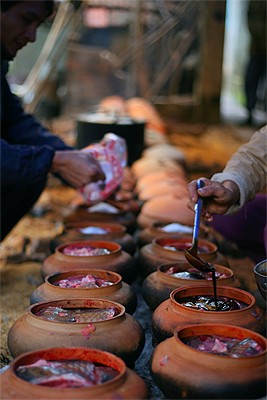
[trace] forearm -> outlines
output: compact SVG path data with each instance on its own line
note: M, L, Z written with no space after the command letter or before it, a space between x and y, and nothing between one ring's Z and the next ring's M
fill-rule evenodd
M215 174L211 179L212 180L225 184L226 181L231 181L239 188L239 200L228 211L228 213L233 213L243 206L246 201L253 199L256 193L265 187L266 183L266 167L267 163L266 150L267 142L266 144L267 134L266 126L253 135L252 139L246 144L240 147L238 151L231 157L222 173Z

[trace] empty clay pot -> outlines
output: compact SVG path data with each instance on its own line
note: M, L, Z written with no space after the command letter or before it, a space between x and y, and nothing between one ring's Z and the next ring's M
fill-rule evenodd
M51 248L53 252L57 246L62 244L76 241L89 240L104 240L113 241L119 244L123 250L133 255L135 253L136 247L135 242L132 236L126 232L126 227L120 224L113 223L95 222L87 222L81 221L79 222L66 224L63 234L60 235L54 238L51 243Z
M171 292L177 288L191 286L196 286L203 285L212 286L211 275L209 280L205 279L185 279L177 277L168 273L171 267L173 274L185 271L193 267L187 262L179 262L181 263L169 264L164 264L158 267L157 271L150 274L144 279L142 286L142 291L144 299L150 308L154 310L165 300L169 299ZM214 265L216 272L223 275L216 281L218 286L242 287L240 283L234 276L233 273L229 268L216 264Z
M171 193L156 196L148 200L144 203L138 216L137 221L138 225L141 229L146 227L157 221L160 222L169 222L176 221L182 224L187 225L193 225L194 217L194 213L187 207L188 199L188 195L181 193L181 195L175 195Z
M135 190L137 194L151 185L153 185L162 181L169 180L177 179L178 180L180 184L182 184L186 185L187 181L185 177L180 173L178 173L166 170L162 170L164 171L154 171L147 173L139 178L136 183L135 188Z
M153 157L140 157L139 159L134 162L131 166L131 171L137 180L148 173L158 171L171 171L181 175L184 176L184 170L180 163L177 162L173 160L161 159L163 160L155 159L151 158Z
M124 282L122 280L120 275L112 271L94 269L89 270L79 270L62 273L53 274L45 277L45 282L35 289L32 294L30 300L31 304L39 302L77 298L81 299L94 298L101 298L117 302L121 304L125 307L127 313L131 314L135 311L137 303L136 295L131 286ZM61 287L56 283L61 280L65 280L75 276L86 277L88 273L98 278L112 282L112 285L101 287L72 288L66 287Z
M8 347L13 358L25 352L60 346L63 347L84 347L88 348L92 347L111 352L120 357L129 365L133 366L135 361L141 353L144 346L144 333L140 323L131 316L125 312L125 308L120 304L112 301L101 299L67 299L36 303L29 307L25 313L13 324L8 333ZM92 322L72 322L62 322L46 319L39 314L49 307L56 307L66 309L108 309L112 308L117 312L114 316L104 319Z
M178 179L174 178L175 179L169 179L152 184L143 189L139 192L138 197L141 201L147 201L157 196L168 194L172 194L177 196L184 197L188 196L188 192L186 183L180 183L182 182Z
M264 332L266 320L263 310L256 306L254 296L244 290L237 288L222 286L217 286L217 295L227 297L247 304L246 308L230 311L206 311L189 308L179 303L180 299L201 295L208 295L213 296L213 288L206 286L191 286L178 288L171 292L169 299L160 304L153 313L152 320L152 324L154 339L154 343L158 343L173 335L175 329L187 326L191 324L212 323L232 324L246 328L260 333Z
M73 271L83 269L103 269L116 272L120 274L125 282L130 283L134 278L136 274L136 270L135 261L131 255L122 250L120 244L110 241L102 241L90 240L92 241L73 242L56 247L55 253L48 256L44 261L41 267L41 272L43 277L55 273ZM108 254L81 256L77 256L64 254L65 249L69 246L77 247L77 249L82 248L85 246L93 247L101 249L106 249L110 252Z
M158 266L162 264L180 261L184 262L186 259L184 254L185 248L190 248L192 244L192 236L172 236L168 237L160 236L155 238L152 242L142 247L139 251L138 263L141 272L144 277L151 273L156 271ZM200 255L204 260L213 264L218 264L224 266L228 266L228 262L224 256L218 252L217 246L213 243L204 239L199 239L198 243Z
M253 399L264 398L266 395L266 351L267 343L264 337L250 330L244 328L231 325L225 325L224 324L207 324L191 325L187 327L175 329L174 336L165 340L156 347L152 355L151 369L153 378L157 385L168 399L176 399L180 398L191 399ZM184 343L182 339L199 335L220 335L241 340L248 338L255 340L264 350L255 356L237 358L224 355L212 354L195 349Z
M100 399L147 399L147 389L143 380L133 371L127 368L123 360L110 353L99 350L82 347L70 348L55 347L48 349L43 349L26 353L15 358L8 369L0 375L0 387L1 399L5 400L38 399L43 400L52 399L56 400L61 399L75 400ZM69 388L50 387L34 384L26 381L17 376L16 372L20 366L31 364L40 360L55 361L70 360L87 361L113 368L120 373L115 378L105 383L89 387Z

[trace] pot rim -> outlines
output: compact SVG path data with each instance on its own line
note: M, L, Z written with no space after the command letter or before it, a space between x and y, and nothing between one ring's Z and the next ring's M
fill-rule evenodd
M76 270L61 272L57 272L46 276L43 282L51 287L56 288L59 290L76 290L74 291L83 290L93 290L102 289L102 290L106 288L118 286L122 281L122 276L114 271L112 271L101 269L78 269L80 270ZM101 277L101 274L109 274L115 278L115 280L111 285L103 287L95 288L88 287L82 288L64 288L56 285L51 281L55 281L61 277L61 279L62 279L73 276L82 275L86 276L88 275L92 275Z
M122 249L121 245L116 242L112 241L104 240L88 240L84 241L80 240L81 241L74 241L62 244L56 247L55 252L55 253L65 257L69 259L74 259L78 257L80 259L88 259L88 257L92 258L93 257L100 257L107 256L119 253ZM110 252L109 254L88 256L78 256L65 254L63 253L63 249L71 245L79 247L88 246L92 246L102 248L107 248Z
M244 362L244 360L255 360L261 357L266 355L267 351L267 339L262 335L249 329L239 326L228 324L212 323L202 323L200 324L193 324L178 328L174 328L174 334L173 336L176 342L185 349L195 355L201 353L205 357L209 357L222 359L221 355L195 349L188 345L183 342L182 338L193 336L209 334L216 334L214 331L219 330L220 332L218 335L224 336L221 331L227 332L226 336L235 338L238 337L237 334L242 338L249 337L253 339L263 346L264 350L257 354L253 356L245 357L238 357L238 358L227 356L223 356L223 360L233 360L234 363Z
M163 263L158 266L156 272L161 276L166 276L176 280L180 280L184 281L185 279L184 279L166 274L166 270L164 271L165 267L167 270L169 267L177 265L177 266L181 266L181 271L179 272L186 271L187 271L189 267L193 267L185 260L181 260L181 262L177 261L178 262L173 262ZM226 273L228 275L224 278L218 278L217 281L220 280L220 281L224 280L225 281L226 279L233 278L234 275L232 270L229 268L219 264L213 264L214 268L215 266L215 271L222 271ZM194 279L186 279L187 283L188 282ZM184 269L183 268L182 270L183 266L185 266Z
M41 321L47 324L64 324L62 325L68 324L74 327L79 327L82 325L95 324L99 324L118 320L126 315L125 306L117 302L108 299L102 298L95 298L74 298L53 300L43 301L35 303L28 307L26 313L32 318L36 319L36 321ZM77 304L73 307L70 304L77 303L79 308L91 308L89 304L90 302L96 304L107 303L116 308L119 312L114 316L112 318L99 321L75 322L76 323L69 322L50 320L44 318L35 314L33 309L35 308L40 310L51 305L60 305L67 308L71 308L77 308ZM88 307L86 307L86 303L88 302ZM78 304L81 303L81 306Z
M265 279L267 278L267 274L265 272L265 274L261 272L262 271L258 269L261 267L262 267L262 265L266 264L267 266L267 259L266 259L264 260L263 260L256 264L253 269L254 275L257 275L261 277L261 278L265 278Z
M230 296L235 299L235 294L242 295L246 297L250 301L248 305L242 309L226 311L210 311L193 309L185 306L176 301L175 297L177 293L186 292L190 292L189 296L193 296L197 294L196 292L200 291L200 292L204 291L205 294L213 293L213 286L197 285L199 286L185 286L178 288L174 289L170 294L170 303L175 307L186 309L188 312L207 313L210 315L224 315L230 313L236 314L246 311L244 310L249 310L255 306L256 301L254 296L248 292L242 289L237 288L228 286L217 286L217 294L218 296L222 295L221 292L230 292ZM190 293L192 290L194 294ZM181 296L184 297L188 297L188 296Z
M60 359L75 359L72 357L59 358L55 358L56 353L63 353L65 354L73 352L74 354L85 353L92 356L93 355L94 362L100 362L96 360L98 355L105 357L112 361L112 368L116 363L119 368L115 368L119 373L116 377L107 382L89 387L85 387L75 388L78 392L82 393L91 389L98 391L105 387L107 388L114 385L119 385L126 380L127 367L124 361L120 358L112 353L100 349L81 347L54 347L50 348L26 352L16 357L10 364L10 370L13 381L18 381L26 389L41 387L43 392L53 393L51 392L66 393L73 389L73 388L69 388L47 387L31 383L17 376L16 371L19 365L22 365L23 360L31 357L36 360L42 358L37 356L47 356L46 360L50 360L54 361ZM110 366L108 363L102 365ZM89 357L88 361L91 361ZM103 362L101 358L101 363Z
M174 235L176 234L169 236L162 236L162 235L155 237L152 241L152 245L158 247L167 251L169 250L168 249L164 249L164 246L169 243L170 244L176 241L180 241L181 243L189 241L192 243L192 236L186 235ZM200 244L205 245L211 250L204 253L202 254L207 255L208 255L216 253L218 249L217 245L210 241L205 239L199 238L198 242L200 246ZM179 252L184 252L184 250L176 250ZM170 250L169 251L173 252L174 251ZM167 242L164 244L162 243Z

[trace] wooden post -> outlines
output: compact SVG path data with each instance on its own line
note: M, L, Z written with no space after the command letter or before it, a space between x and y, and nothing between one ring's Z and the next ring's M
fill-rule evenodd
M222 79L223 50L224 46L225 16L226 10L226 0L204 0L202 3L202 14L200 20L201 25L200 29L201 33L201 43L200 54L199 73L196 85L195 93L198 105L195 111L195 119L211 123L216 123L220 122L220 98Z

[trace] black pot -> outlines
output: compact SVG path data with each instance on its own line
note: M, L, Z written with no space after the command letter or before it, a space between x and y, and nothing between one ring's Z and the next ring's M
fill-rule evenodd
M144 135L145 123L142 121L133 121L128 118L124 121L120 120L110 123L90 121L90 114L80 114L76 120L77 126L77 147L82 148L94 143L100 142L106 133L113 133L125 139L128 153L128 165L130 165L140 157L144 147Z

